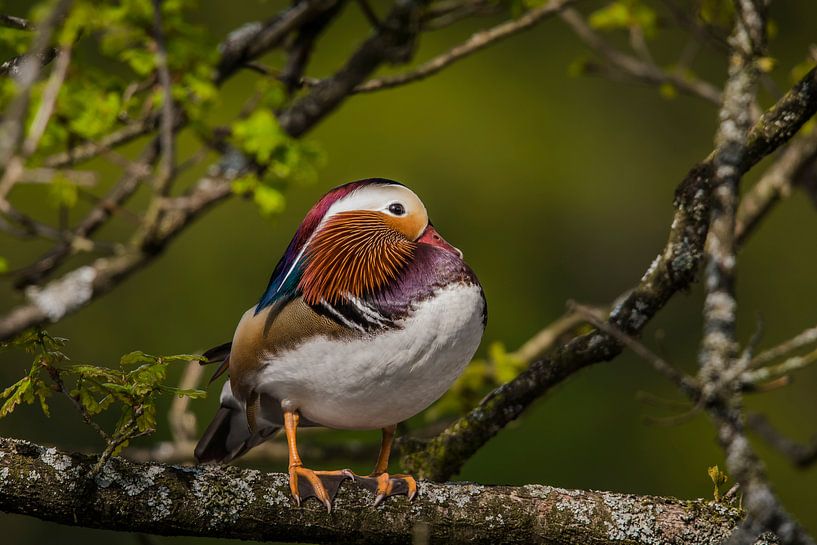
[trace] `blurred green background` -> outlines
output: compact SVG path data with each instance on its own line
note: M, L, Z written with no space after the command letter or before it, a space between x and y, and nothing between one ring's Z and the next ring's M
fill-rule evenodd
M656 88L567 74L570 64L589 53L557 18L479 53L425 81L389 91L353 97L308 136L322 146L328 158L317 183L290 188L285 212L271 220L260 217L252 203L234 198L192 226L152 265L85 309L48 329L51 333L72 339L67 351L74 361L113 362L131 349L157 354L199 351L229 339L240 314L257 300L273 267L305 212L330 187L359 178L378 176L401 180L421 195L439 232L462 250L484 286L491 314L480 354L495 340L512 350L564 312L567 299L604 305L637 281L664 243L671 219L673 190L687 170L710 151L717 118L715 107L692 97L663 98ZM466 465L459 479L506 484L540 483L569 488L588 488L682 497L712 497L707 466L724 463L712 427L704 414L672 427L644 423L645 417L674 415L684 409L653 407L635 399L639 391L680 399L646 364L629 354L587 369L554 390L490 442ZM762 346L775 344L816 323L817 259L814 250L817 214L807 196L798 190L773 212L739 255L740 339L749 339L759 313L766 323ZM644 338L675 363L694 373L700 332L701 289L697 287L676 296L647 329ZM36 407L23 407L0 423L0 434L73 449L100 450L99 441L66 404L57 399L52 416L46 419ZM747 398L748 408L766 413L777 426L800 441L817 431L817 366L798 373L789 388ZM778 31L770 48L779 65L773 76L783 90L790 85L789 68L803 60L814 37L817 3L804 0L773 3L772 12ZM132 535L57 526L26 517L0 515L3 543L135 543ZM817 532L817 470L800 472L759 443L775 486L787 507L813 532ZM319 44L309 75L328 76L367 34L366 21L351 4ZM197 16L218 39L245 21L266 18L286 4L279 2L201 0ZM423 35L416 59L425 60L499 19L487 18ZM256 74L236 76L226 87L215 118L229 121L253 87ZM22 266L49 246L0 238L0 253L15 267ZM26 355L13 353L0 356L0 386L18 380L29 362ZM653 44L659 63L673 63L686 37L671 30ZM726 60L706 52L699 65L701 73L721 82ZM200 427L213 415L219 398L214 387L206 400L194 401ZM27 187L14 196L24 209L38 213L42 197ZM0 286L1 313L22 300L5 279ZM356 437L376 443L377 432L359 434L333 433L332 442ZM26 1L2 2L4 13L25 13ZM130 226L115 221L99 238L114 238ZM169 437L166 426L139 444L145 445ZM157 538L158 543L194 543L204 539ZM180 157L195 151L189 140L182 139ZM774 99L763 93L764 107ZM374 3L382 14L388 4Z

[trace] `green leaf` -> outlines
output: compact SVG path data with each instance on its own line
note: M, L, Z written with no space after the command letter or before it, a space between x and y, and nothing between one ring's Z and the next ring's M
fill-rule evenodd
M4 257L0 257L0 274L8 272L9 268L8 262Z
M161 360L166 363L178 361L199 361L203 359L203 356L198 354L179 354L175 355L165 356L160 356Z
M157 363L159 357L147 354L141 351L134 351L124 355L120 359L120 365L124 366L129 365L136 365L148 363Z
M657 29L657 14L652 8L636 0L618 0L590 14L588 21L591 27L601 30L626 29L633 27L640 28L646 37L653 37Z
M50 410L46 399L52 395L53 391L46 382L40 379L34 380L34 394L40 403L41 409L46 416L50 416Z
M173 394L181 398L184 397L188 397L192 399L197 399L206 398L206 391L197 389L183 389L172 387L164 386L162 390Z
M252 193L261 183L257 176L253 173L246 175L238 178L232 181L231 188L232 192L237 195L246 195Z
M250 154L259 162L263 164L269 162L275 149L286 142L287 136L280 127L276 118L270 109L258 109L247 118L235 122L232 127L232 133L237 143L242 150Z
M660 95L664 98L670 100L676 98L678 94L677 88L672 84L667 82L660 85L659 90Z
M282 212L285 206L285 198L281 192L271 187L264 185L259 185L255 190L253 197L254 201L258 206L263 215L270 216Z
M121 59L128 63L133 70L137 74L144 77L152 73L156 67L156 57L153 53L138 47L134 47L125 50L119 55Z
M72 391L70 395L79 401L83 408L91 415L99 414L103 409L102 405L98 402L91 391L86 388L79 388L79 389Z
M496 378L497 384L502 384L508 382L517 376L523 370L526 365L524 361L514 357L507 352L503 344L499 342L494 342L489 347L489 356L494 365L494 373Z
M141 415L136 418L136 427L139 432L143 432L156 429L156 408L154 404L150 404L143 407L143 411Z
M708 468L708 474L713 483L714 487L713 495L716 502L721 502L720 486L728 481L728 476L720 470L720 468L716 465Z
M68 208L72 208L76 205L78 198L78 193L77 186L70 180L63 176L56 175L49 185L49 197L51 204L55 207L59 207L64 206Z
M32 383L31 378L27 376L4 390L0 395L0 399L6 400L0 408L0 419L11 413L17 406L24 402L31 403L33 400Z

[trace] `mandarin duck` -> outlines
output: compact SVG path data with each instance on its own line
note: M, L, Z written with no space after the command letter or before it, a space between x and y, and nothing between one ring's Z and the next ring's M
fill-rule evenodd
M446 392L476 352L486 324L486 303L481 285L459 250L444 240L430 223L425 206L414 192L398 182L384 179L367 179L335 187L319 200L307 214L276 267L258 303L245 312L238 324L232 341L205 352L202 363L222 362L212 379L227 371L229 378L222 388L219 410L194 450L198 462L230 462L284 428L289 450L289 484L296 504L314 496L330 510L341 481L353 479L375 493L375 506L391 495L406 494L411 501L418 489L412 476L387 473L390 452L397 424L421 412ZM372 474L362 477L348 470L318 471L305 468L298 453L295 433L300 425L352 430L382 429L381 448Z

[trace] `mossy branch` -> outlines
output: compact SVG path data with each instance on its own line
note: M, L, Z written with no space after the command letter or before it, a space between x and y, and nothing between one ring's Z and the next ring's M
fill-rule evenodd
M410 504L402 497L389 500L379 508L371 508L371 494L349 482L343 485L330 515L314 500L297 509L290 498L287 475L228 467L206 466L188 467L135 463L117 458L109 460L92 480L88 476L97 458L41 446L20 440L0 438L0 511L23 514L63 524L165 535L186 535L254 540L362 543L410 543L414 541L448 543L647 544L719 544L732 533L742 518L739 510L726 505L700 500L687 501L671 498L561 489L538 485L515 487L457 483L435 484L421 481L419 496Z

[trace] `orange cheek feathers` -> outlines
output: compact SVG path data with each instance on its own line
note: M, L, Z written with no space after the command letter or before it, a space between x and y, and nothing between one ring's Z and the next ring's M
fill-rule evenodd
M423 232L428 224L428 220L425 214L418 212L414 212L402 217L397 217L385 214L382 214L384 223L389 227L402 234L410 241L415 241Z

